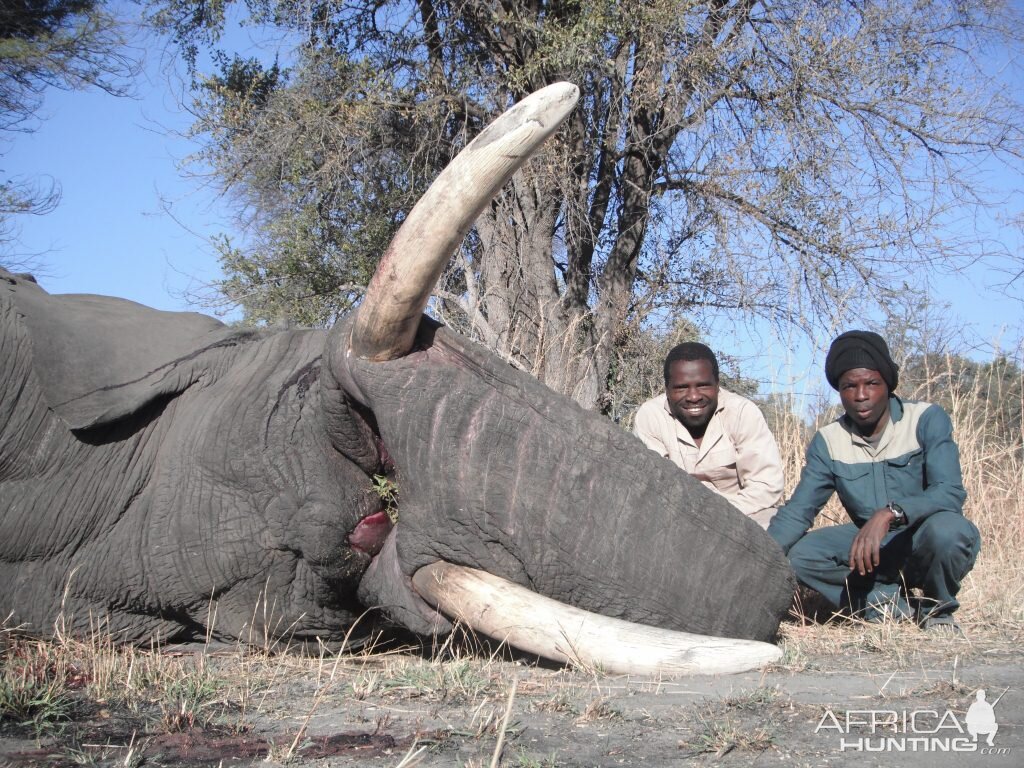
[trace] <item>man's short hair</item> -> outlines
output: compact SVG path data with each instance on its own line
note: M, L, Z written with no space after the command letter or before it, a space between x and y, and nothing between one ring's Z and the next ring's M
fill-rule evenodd
M664 379L667 386L669 379L671 365L677 361L690 361L707 360L710 364L715 381L719 382L719 366L715 355L709 347L699 342L684 342L672 348L666 357L664 364Z

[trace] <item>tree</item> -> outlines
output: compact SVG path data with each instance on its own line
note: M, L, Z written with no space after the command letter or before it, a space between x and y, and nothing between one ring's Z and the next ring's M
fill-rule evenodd
M985 202L969 172L981 156L1016 162L1022 155L1022 105L987 72L986 50L1019 42L1020 18L999 0L897 2L622 0L434 0L294 4L285 0L246 0L250 20L290 31L298 43L287 70L217 51L218 73L197 76L197 135L207 137L205 159L238 202L250 235L243 247L225 243L226 293L243 304L251 321L328 322L358 299L359 289L401 217L440 167L500 110L542 85L565 78L581 86L582 101L551 150L521 171L480 220L438 287L434 312L588 407L611 411L622 354L637 329L668 328L702 307L800 325L833 324L853 311L885 310L912 293L932 266L955 268L976 255L971 240L949 234L950 218ZM231 0L152 0L153 18L191 54L218 41Z
M32 130L47 88L75 89L94 86L116 95L125 94L126 82L135 73L136 64L125 52L125 44L116 21L102 9L102 0L5 0L0 6L0 142L10 141L11 132ZM14 240L14 217L19 214L45 214L59 202L60 188L55 182L0 177L0 249Z

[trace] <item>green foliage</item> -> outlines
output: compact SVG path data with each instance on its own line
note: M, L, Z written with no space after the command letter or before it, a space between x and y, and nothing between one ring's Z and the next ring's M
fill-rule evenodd
M244 307L247 322L310 326L327 326L358 300L399 224L401 212L411 206L441 162L429 152L418 153L404 141L416 135L403 112L360 95L381 77L367 66L327 50L309 57L297 68L287 72L274 65L264 69L256 60L222 60L220 73L203 82L196 108L204 117L193 129L211 139L203 156L223 177L238 180L234 190L241 206L252 214L245 250L224 239L216 243L226 278L220 285L223 294ZM429 172L416 168L419 161L429 163Z
M210 724L214 718L219 688L217 681L202 667L169 682L158 689L160 695L158 702L161 713L161 726L168 732L186 731L195 728L204 728Z
M135 72L135 63L123 53L124 40L114 19L104 11L102 0L7 0L0 7L0 129L10 129L30 119L38 108L44 91L47 87L74 88L96 86L113 93L124 93L123 81Z
M212 46L219 38L224 30L227 9L234 0L163 0L159 3L147 2L152 11L151 20L157 28L171 31L176 44L180 47L190 67L194 70L200 45Z
M753 727L730 714L723 713L719 707L713 704L705 704L696 711L695 718L695 733L687 740L679 744L691 755L710 753L719 758L734 750L757 753L763 752L773 746L775 738L771 730L762 726Z
M397 483L387 476L383 475L374 475L372 479L373 481L373 488L375 492L385 505L385 511L391 520L392 524L397 524L398 520L398 501L399 491Z
M429 700L451 702L474 701L493 690L495 680L483 671L478 661L468 657L458 657L442 662L435 661L403 660L385 675L375 670L363 671L352 685L352 691L356 698L363 698L371 693L384 693L406 698L424 698Z
M519 747L513 765L519 768L556 768L559 764L553 755L542 758L538 758L528 754L525 747Z
M266 107L273 92L283 81L284 74L276 63L267 69L255 58L242 59L236 55L230 61L222 60L221 73L210 78L205 87L212 92L217 93L226 101L230 98L238 104L248 106L258 110Z
M705 753L710 753L720 757L734 750L750 752L762 752L772 747L775 741L775 724L772 711L779 698L779 690L762 686L748 692L721 699L704 699L691 713L692 734L687 740L680 742L680 747L689 751L689 756Z

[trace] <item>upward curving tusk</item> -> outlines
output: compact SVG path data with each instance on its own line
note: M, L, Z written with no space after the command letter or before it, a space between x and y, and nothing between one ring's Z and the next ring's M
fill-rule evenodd
M779 660L783 654L777 646L762 642L706 636L660 629L595 614L553 600L486 572L439 561L418 570L413 576L414 587L421 596L447 615L461 620L475 630L520 649L551 660L619 674L661 675L730 674L757 669Z
M361 358L376 361L395 359L409 352L429 296L444 267L480 213L512 175L557 128L574 107L579 95L577 87L569 83L556 83L537 91L510 108L473 140L442 172L409 214L381 261L358 309L350 343L352 351Z

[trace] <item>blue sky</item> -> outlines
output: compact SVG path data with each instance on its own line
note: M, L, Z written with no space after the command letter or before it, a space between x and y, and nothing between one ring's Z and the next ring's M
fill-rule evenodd
M14 137L13 146L0 161L0 165L8 175L55 177L63 190L59 207L48 215L21 217L20 251L34 255L40 282L52 293L74 292L115 294L162 309L189 309L186 293L218 275L217 260L203 239L227 227L224 203L194 180L183 179L176 165L195 148L188 141L174 135L187 129L190 118L177 109L164 81L144 79L137 84L138 98L117 98L101 92L48 92L39 130Z
M206 238L230 229L227 204L197 180L181 177L179 163L197 148L180 135L188 129L192 118L181 110L160 65L166 63L158 46L149 46L146 75L136 84L137 98L117 98L98 91L48 93L37 132L15 136L0 160L0 167L7 175L51 176L58 180L64 193L57 211L43 217L24 217L21 227L21 252L35 254L40 283L52 293L79 292L117 295L165 310L198 309L190 298L218 275L218 264ZM1013 350L1024 333L1024 277L1015 290L1016 298L1008 298L993 287L1001 275L979 266L960 278L935 277L934 300L951 304L951 317L962 327L968 344L982 347L991 342ZM751 339L747 330L730 330L724 324L710 341L719 348L750 349L749 358L778 342L770 338ZM811 344L789 340L796 356L757 376L777 382L793 377L785 369L800 368L819 354ZM1024 211L1024 177L997 172L991 182L1007 198L1006 214ZM1020 231L999 228L991 221L978 224L990 236L1013 244L1021 261ZM827 345L828 338L822 337L817 346Z

